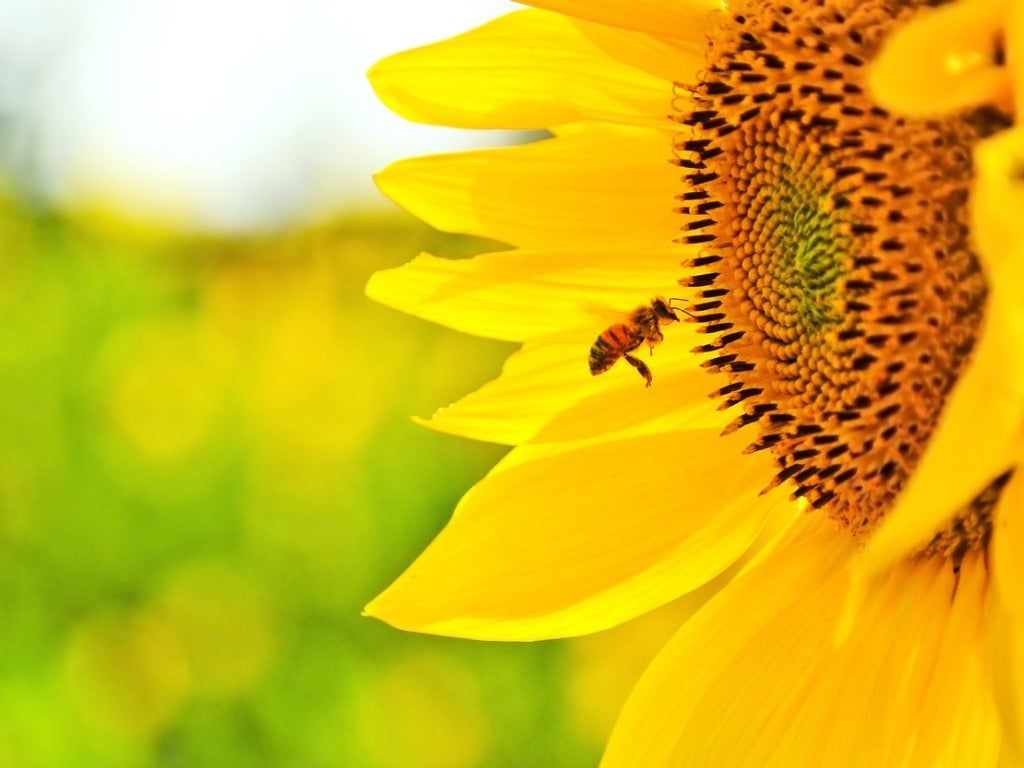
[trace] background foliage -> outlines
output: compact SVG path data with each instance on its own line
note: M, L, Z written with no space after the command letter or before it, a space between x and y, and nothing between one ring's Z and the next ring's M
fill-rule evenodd
M189 240L117 231L47 216L8 202L0 211L0 673L0 766L47 768L59 766L358 766L362 768L593 765L616 711L644 662L673 628L673 608L613 633L579 641L525 645L485 644L405 634L359 616L362 605L393 578L439 530L461 493L501 456L501 449L435 434L408 421L411 414L427 415L496 374L508 348L432 327L364 300L362 287L372 270L401 263L422 249L456 257L479 249L480 244L446 238L406 219L386 216L346 220L284 237L242 240Z

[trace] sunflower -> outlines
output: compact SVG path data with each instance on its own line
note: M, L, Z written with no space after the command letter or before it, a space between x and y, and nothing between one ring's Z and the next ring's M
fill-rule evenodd
M451 40L384 59L370 73L382 101L411 120L473 128L546 129L552 136L526 145L401 161L379 174L379 187L395 201L439 229L488 237L514 246L459 262L426 254L370 280L369 296L460 331L523 344L496 379L426 422L444 432L516 446L459 504L448 526L400 578L366 607L366 613L408 630L492 640L531 640L584 634L619 624L710 583L725 584L662 650L630 697L607 747L605 765L996 765L1004 739L988 665L988 548L1012 467L978 458L965 469L942 461L943 444L973 436L972 414L1006 406L978 386L997 374L996 288L975 251L969 201L976 150L1010 122L999 105L975 104L942 117L900 116L872 100L869 64L892 31L926 12L921 3L897 0L751 0L723 6L698 0L541 0ZM920 532L895 556L883 546L897 524ZM935 464L923 502L907 503L924 464Z

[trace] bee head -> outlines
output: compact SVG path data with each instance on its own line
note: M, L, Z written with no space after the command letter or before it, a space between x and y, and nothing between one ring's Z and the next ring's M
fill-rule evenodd
M667 300L661 297L655 297L652 301L651 305L657 318L663 321L680 321L675 312Z

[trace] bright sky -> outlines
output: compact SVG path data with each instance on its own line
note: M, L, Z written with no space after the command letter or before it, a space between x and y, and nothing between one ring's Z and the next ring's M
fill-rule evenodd
M516 7L506 0L115 0L0 0L0 128L16 148L17 165L50 197L70 206L98 197L112 199L148 215L177 214L214 229L257 229L336 211L383 204L369 177L372 171L401 156L497 141L497 137L408 124L378 105L363 75L371 63L384 54L451 35Z

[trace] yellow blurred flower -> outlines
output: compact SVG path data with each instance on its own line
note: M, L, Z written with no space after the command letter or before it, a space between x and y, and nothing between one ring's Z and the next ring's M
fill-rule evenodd
M490 738L481 692L468 670L450 658L427 653L397 660L393 663L381 666L382 674L360 685L352 715L344 716L346 722L337 724L338 728L352 727L354 739L362 754L357 762L370 768L404 768L413 764L419 768L469 768L480 764Z
M169 577L155 608L177 633L197 693L214 697L225 697L243 694L255 687L263 678L276 649L276 633L273 619L266 605L266 596L241 574L221 564L209 562L185 566Z
M96 387L98 411L104 418L103 428L95 436L99 452L112 479L133 496L165 508L201 498L215 482L224 461L222 444L231 415L230 395L237 366L236 352L229 340L208 322L169 314L126 324L106 339L89 373L89 383Z
M128 445L145 458L156 463L187 462L215 432L223 413L231 368L232 349L214 330L192 321L170 320L129 327L110 341L103 357L103 367L111 380L107 408L112 424Z
M429 425L445 432L517 446L460 503L448 527L366 611L404 629L486 639L529 640L589 633L624 622L705 585L732 567L738 572L668 643L632 692L606 750L605 765L996 765L1003 738L986 669L985 621L989 607L988 546L1009 469L1007 429L995 444L975 444L978 426L1015 420L1020 408L1013 360L1008 371L998 272L986 275L973 248L968 206L974 150L1007 122L1006 114L962 97L970 88L936 90L952 104L971 106L946 117L895 117L875 104L866 89L892 84L868 66L891 31L922 13L923 3L876 0L752 0L723 6L711 0L531 0L533 6L445 42L389 57L370 72L381 99L409 119L473 128L549 129L554 137L522 146L401 161L379 174L379 185L395 201L440 229L505 240L517 249L454 262L426 254L370 280L370 297L461 331L523 344L498 379L434 416ZM898 499L903 519L928 521L847 598L859 547L894 538L887 520ZM1002 81L974 46L948 67L955 81L978 72L993 94ZM653 361L625 356L654 385L649 388L618 358L663 340Z
M73 633L65 654L64 677L73 708L86 731L99 739L114 739L131 742L146 742L157 738L173 717L190 689L192 681L187 661L176 632L162 617L147 611L125 615L105 614L87 620Z

